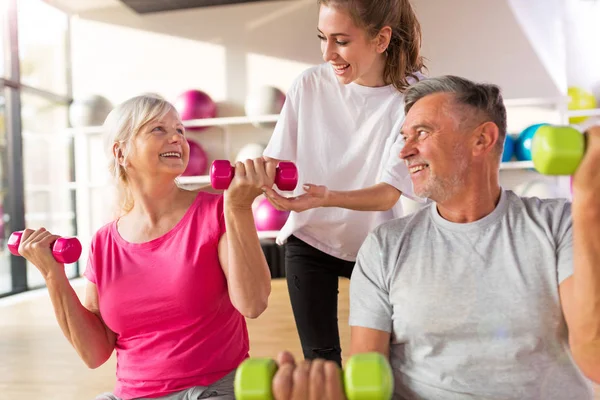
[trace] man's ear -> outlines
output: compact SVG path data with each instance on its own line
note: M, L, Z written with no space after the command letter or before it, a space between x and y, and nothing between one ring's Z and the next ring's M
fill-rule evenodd
M495 148L497 143L499 139L499 131L498 126L494 123L489 121L480 125L476 128L475 135L475 144L473 148L474 155L480 155L487 154Z
M376 49L379 54L384 53L387 49L390 43L392 35L392 28L388 26L384 26L379 32L376 37Z

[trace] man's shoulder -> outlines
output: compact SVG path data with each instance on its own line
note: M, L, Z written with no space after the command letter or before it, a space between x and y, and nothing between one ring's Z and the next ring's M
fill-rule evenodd
M431 222L431 205L423 207L412 213L401 217L389 220L376 227L373 232L378 238L383 239L391 238L395 240L404 235L427 230Z
M552 198L526 197L520 196L510 190L507 190L507 197L509 201L509 208L520 212L516 215L529 216L538 216L547 218L570 217L571 209L571 201L566 198Z

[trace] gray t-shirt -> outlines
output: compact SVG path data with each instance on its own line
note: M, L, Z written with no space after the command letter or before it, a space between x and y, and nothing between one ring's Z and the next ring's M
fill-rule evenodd
M571 205L567 200L555 199L520 198L511 191L503 191L498 205L492 213L476 222L460 224L447 221L438 214L435 203L411 215L382 224L369 235L360 250L350 284L350 325L391 332L391 361L395 378L395 399L542 399L546 400L593 399L591 383L580 373L569 352L567 328L561 309L558 285L573 273Z

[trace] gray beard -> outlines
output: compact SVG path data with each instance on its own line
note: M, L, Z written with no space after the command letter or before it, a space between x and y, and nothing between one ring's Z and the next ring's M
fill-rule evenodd
M423 189L414 192L418 197L430 199L438 203L446 201L462 190L465 180L465 172L467 171L468 167L466 158L462 156L460 147L458 144L453 150L453 159L455 167L452 176L448 177L441 177L437 175L430 170L430 176Z

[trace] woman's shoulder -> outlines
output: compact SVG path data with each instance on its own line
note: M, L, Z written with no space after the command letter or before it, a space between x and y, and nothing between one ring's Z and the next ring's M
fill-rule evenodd
M310 67L301 72L296 78L293 82L292 88L306 87L310 87L312 85L322 84L325 81L329 81L332 77L334 78L331 68L327 63L323 63Z
M113 227L119 219L115 217L115 219L111 221L106 223L96 230L96 232L92 235L92 239L91 241L92 245L100 244L104 244L111 239L112 231Z
M222 208L223 204L223 192L213 192L211 188L203 188L191 191L185 191L187 196L189 196L191 203L190 207L194 207L200 210L205 210L208 208Z

